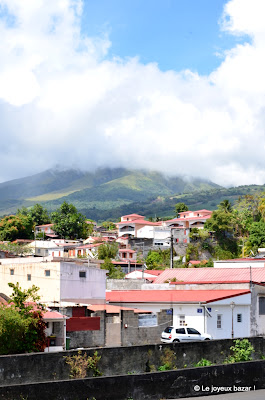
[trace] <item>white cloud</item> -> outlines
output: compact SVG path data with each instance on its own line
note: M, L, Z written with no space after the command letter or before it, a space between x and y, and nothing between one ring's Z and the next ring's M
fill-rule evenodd
M0 0L0 6L5 12L0 22L0 122L4 138L0 160L2 180L35 173L56 164L75 165L88 169L103 165L158 169L166 173L202 176L221 184L265 183L264 149L265 145L264 127L265 85L264 75L265 53L264 43L265 29L262 19L265 4L263 0L230 0L224 10L223 28L232 34L246 34L251 36L253 42L237 46L226 54L221 66L206 77L188 71L176 72L172 71L162 72L156 64L142 65L137 58L124 60L120 59L106 60L106 55L111 44L107 36L90 38L81 33L82 2L74 0Z

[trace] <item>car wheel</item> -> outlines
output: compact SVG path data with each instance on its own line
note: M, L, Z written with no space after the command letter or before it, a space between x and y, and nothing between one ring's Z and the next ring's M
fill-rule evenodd
M173 342L173 343L180 342L178 339L174 339Z
M207 341L211 339L207 338L204 340Z

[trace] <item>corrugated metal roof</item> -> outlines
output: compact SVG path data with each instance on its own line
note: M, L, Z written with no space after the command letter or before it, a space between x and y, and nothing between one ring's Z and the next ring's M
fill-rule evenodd
M97 311L101 311L105 310L107 314L108 313L112 313L111 314L115 313L119 313L122 310L133 311L136 313L152 313L152 311L148 311L134 308L122 307L114 305L104 304L106 305L102 305L98 304L100 305L91 305L87 307L90 310L95 312Z
M157 303L207 303L223 299L243 295L251 292L248 290L241 290L236 290L143 290L121 291L116 291L106 292L106 301L113 303L150 303L148 302Z
M154 283L164 283L173 279L176 279L177 283L214 283L237 282L250 282L250 268L206 268L183 268L167 269L163 272L155 279ZM251 268L252 281L257 282L265 282L265 268L257 267L259 268Z

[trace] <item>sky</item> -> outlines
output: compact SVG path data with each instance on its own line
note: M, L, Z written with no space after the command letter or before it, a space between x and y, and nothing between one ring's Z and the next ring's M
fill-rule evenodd
M0 129L1 135L0 158L0 182L34 174L59 165L63 168L78 168L91 171L99 167L119 167L158 170L168 175L202 177L224 186L265 183L265 81L264 77L265 65L265 0L33 0L0 0Z

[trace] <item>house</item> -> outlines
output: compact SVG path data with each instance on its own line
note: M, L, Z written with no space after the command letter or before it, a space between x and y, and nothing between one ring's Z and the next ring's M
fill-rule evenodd
M67 261L58 259L41 261L37 258L19 258L15 259L3 259L0 270L0 292L4 293L8 296L12 293L12 289L8 285L9 282L16 284L18 282L23 289L27 289L31 288L33 284L39 288L39 294L41 298L41 302L57 305L59 308L60 302L70 302L92 304L100 304L105 303L106 271L97 267L97 264L88 264L87 260L75 260L67 259Z
M253 332L251 329L251 292L247 289L213 290L148 290L112 291L106 293L106 301L113 305L128 307L148 309L154 313L164 310L173 312L173 326L179 326L189 325L201 332L206 332L212 335L216 339L247 336L253 336Z
M137 257L137 252L131 249L127 248L121 248L123 249L119 249L119 257L121 261L126 261L135 262Z
M47 338L47 346L44 351L47 352L53 352L62 351L66 349L66 321L67 317L56 311L53 311L49 309L43 313L43 319L46 325L45 333Z
M53 230L53 228L54 224L45 224L43 225L39 225L35 226L35 230L34 233L35 237L40 234L43 234L43 239L45 235L46 236L52 238L58 237L57 236Z
M202 229L203 228L206 221L211 217L212 213L212 211L206 210L202 209L204 210L190 211L180 212L178 217L171 220L165 221L164 223L166 226L178 228L185 228L189 229L194 228Z
M131 236L138 237L138 231L142 228L146 226L157 226L161 225L161 222L154 222L146 221L144 216L143 216L136 214L129 214L131 215L126 215L121 217L121 222L117 223L118 227L118 236L120 237L127 236Z
M128 280L135 279L144 279L151 282L154 282L158 275L162 274L162 270L141 270L143 271L137 270L135 270L125 275L125 279L130 279Z

